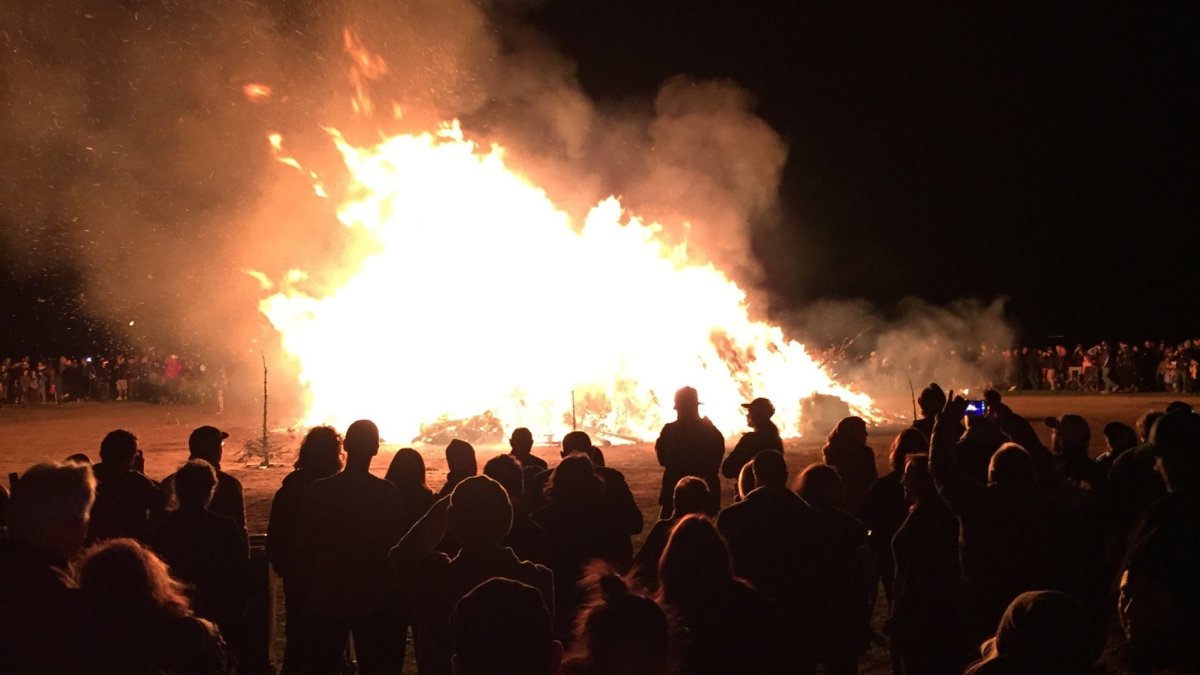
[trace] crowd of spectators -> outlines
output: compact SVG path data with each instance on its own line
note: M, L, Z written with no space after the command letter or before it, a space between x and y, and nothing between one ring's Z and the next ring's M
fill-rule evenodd
M446 447L450 476L437 492L427 485L423 456L408 448L395 453L383 478L370 471L381 444L373 422L358 420L342 434L330 427L311 428L271 505L266 555L283 582L287 624L283 673L401 673L410 629L420 674L634 675L761 673L854 674L872 639L873 605L888 603L883 627L896 674L1159 674L1200 673L1200 416L1183 402L1104 429L1106 453L1090 457L1091 428L1076 414L1049 418L1050 445L992 389L986 415L967 415L967 402L930 384L920 395L921 418L893 439L882 478L864 420L844 418L830 433L820 461L800 469L770 420L774 410L765 398L745 404L750 431L726 455L723 434L700 413L697 391L684 387L675 396L677 419L665 427L654 448L664 473L660 519L637 552L632 541L647 526L625 477L581 431L564 436L556 466L534 455L528 430L513 430L510 451L478 466L473 447L459 440ZM95 467L85 455L35 466L13 480L0 561L0 671L17 673L259 673L246 637L247 543L241 484L220 469L225 432L202 426L191 433L189 461L160 482L145 476L135 435L119 429L103 438ZM727 494L719 475L737 476L736 491Z
M818 356L841 379L863 381L870 392L907 392L912 378L926 376L954 387L975 386L981 379L987 387L1003 391L1067 390L1103 393L1161 392L1183 394L1200 393L1200 339L1170 345L1167 341L1115 342L1102 341L1091 346L1058 344L1006 348L993 343L963 348L947 345L935 339L898 350L902 356L876 351L853 355L843 348L830 348Z
M138 401L160 403L215 403L222 408L226 376L223 367L213 368L194 359L173 354L150 353L141 354L119 354L115 356L61 356L56 358L8 357L0 360L0 405L25 406L36 404L61 404L82 401Z

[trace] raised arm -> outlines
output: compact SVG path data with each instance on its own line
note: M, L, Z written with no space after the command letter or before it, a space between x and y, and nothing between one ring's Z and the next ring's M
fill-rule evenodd
M436 501L430 508L425 515L421 517L390 551L388 557L394 568L402 573L418 561L433 552L436 546L446 534L448 520L449 496Z
M952 511L959 515L968 510L984 487L962 473L957 464L956 446L964 431L962 420L966 407L966 399L951 394L943 410L937 415L930 444L929 468L935 484L943 499Z

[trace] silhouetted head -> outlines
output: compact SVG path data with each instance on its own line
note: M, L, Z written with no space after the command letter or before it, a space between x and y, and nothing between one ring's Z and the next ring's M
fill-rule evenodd
M940 498L928 468L928 456L924 454L911 454L906 457L906 463L901 479L903 493L905 500L913 504L930 503Z
M844 508L846 503L846 496L844 484L837 471L834 467L823 464L812 464L799 474L796 492L807 503L815 508L826 510Z
M1115 456L1124 452L1137 446L1139 442L1138 435L1134 428L1124 423L1115 421L1109 423L1104 427L1103 431L1110 453Z
M513 430L509 440L510 447L513 453L520 456L524 456L529 454L533 446L533 436L528 428L520 427Z
M757 428L769 423L775 412L775 408L769 399L759 397L741 406L747 410L747 421L752 428Z
M889 454L889 462L893 472L899 473L903 471L907 457L912 454L928 453L929 447L929 441L923 432L915 428L908 428L897 435L892 442Z
M1135 423L1135 426L1140 442L1145 443L1149 441L1151 431L1155 422L1166 413L1159 411L1149 410L1142 414Z
M127 469L131 467L138 448L137 436L128 431L121 428L108 433L101 442L99 454L102 462L111 470L121 468Z
M785 487L787 483L788 472L785 459L781 453L773 450L765 450L758 453L751 462L753 469L756 486Z
M202 426L193 430L189 437L189 459L201 459L207 461L216 468L220 467L223 451L224 440L230 435L212 426Z
M604 454L599 448L593 445L587 449L586 454L596 468L607 466Z
M520 502L524 491L524 472L519 462L511 455L498 455L484 464L483 474L499 483L505 490L509 497L510 502L515 505Z
M1034 469L1032 457L1022 446L1012 442L1004 444L991 456L988 471L988 483L1007 485L1012 484L1027 484L1032 482L1034 474Z
M471 476L459 482L451 493L448 514L448 530L467 550L493 549L501 546L511 527L513 513L508 494L498 482L485 476Z
M557 675L561 667L563 645L554 640L549 610L540 592L535 588L513 580L495 577L483 582L458 600L451 619L452 667L455 675L508 675L515 673L534 675Z
M325 477L337 473L341 468L341 459L342 439L335 429L329 426L319 426L311 428L301 443L294 468L312 472L314 476Z
M1081 605L1069 596L1055 591L1033 591L1020 594L1010 603L1000 621L993 638L989 639L982 647L985 661L1000 658L1007 658L1033 665L1043 666L1041 672L1077 673L1090 671L1086 616Z
M600 496L603 492L603 483L595 474L594 466L586 455L572 454L562 460L552 473L546 486L546 493L551 501L585 501Z
M1132 672L1193 672L1200 663L1200 644L1195 637L1200 634L1200 577L1196 574L1200 566L1200 536L1195 529L1178 522L1153 531L1139 543L1132 553L1120 579L1118 614L1127 643L1124 653Z
M683 517L673 528L659 561L660 595L666 603L675 606L688 606L701 602L715 590L726 587L733 579L732 565L727 547L712 522L705 516L694 514Z
M55 553L65 560L76 554L86 538L90 510L94 501L96 486L90 467L73 463L51 464L33 465L13 486L7 509L7 525L10 538Z
M680 517L691 514L707 512L711 499L707 482L695 476L685 476L676 483L673 492L673 517Z
M680 418L695 418L699 417L698 409L700 404L697 390L689 386L685 386L677 391L674 398L674 408Z
M1046 417L1045 424L1052 429L1052 450L1057 454L1087 454L1091 436L1090 427L1083 417L1071 414L1067 414L1058 418Z
M1187 489L1200 487L1200 415L1187 410L1177 410L1166 414L1155 423L1151 433L1150 441L1154 451L1159 459L1159 469L1171 492L1181 492Z
M204 460L198 459L192 459L183 465L175 474L174 487L175 494L181 508L202 509L208 506L212 499L217 485L217 475L212 466Z
M1168 404L1165 409L1165 413L1169 413L1178 411L1193 412L1193 407L1184 401L1176 400Z
M397 486L404 485L415 485L424 487L426 483L426 469L423 457L419 452L411 448L401 448L395 455L390 462L385 479Z
M602 564L587 573L581 585L586 588L589 599L579 612L576 620L574 650L595 666L598 675L652 675L665 672L668 657L669 627L667 618L661 607L651 598L633 592L620 576L603 568Z
M840 441L860 445L865 445L868 437L868 433L865 421L861 418L853 416L841 419L827 438L828 442Z
M916 401L923 417L932 418L944 408L947 401L946 394L937 383L931 383L929 386L922 390Z
M478 474L478 467L474 448L468 443L459 439L453 439L445 449L445 455L450 474L456 476L472 476Z
M132 539L112 539L97 544L86 550L72 566L83 600L88 607L102 616L118 617L123 621L150 621L161 617L184 616L190 614L190 606L182 583L171 577L166 564L145 546Z
M561 442L561 456L565 457L573 453L587 453L592 446L591 440L588 434L582 431L571 431L564 436Z
M352 423L348 428L344 437L343 446L350 461L360 462L367 461L377 454L380 443L379 431L376 425L370 420L359 420Z

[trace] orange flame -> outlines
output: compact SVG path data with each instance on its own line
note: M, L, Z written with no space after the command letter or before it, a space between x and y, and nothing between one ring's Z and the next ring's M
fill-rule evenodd
M783 433L796 433L801 399L817 392L837 396L862 415L873 412L870 398L841 385L777 327L749 319L746 294L712 264L694 262L685 245L668 245L659 238L661 227L626 214L615 197L596 204L580 226L549 199L547 194L507 167L501 147L479 150L453 121L435 133L390 136L372 147L357 147L330 130L350 177L347 197L338 208L338 219L357 235L357 270L339 287L313 289L313 281L293 271L259 307L280 333L283 349L295 358L311 399L305 422L343 424L363 416L376 420L389 438L408 440L428 421L468 418L489 411L509 425L529 426L536 434L558 435L570 428L575 396L588 403L589 425L622 438L653 438L669 412L674 390L685 384L698 387L706 412L727 434L741 428L744 412L739 405L753 395L772 398ZM281 154L281 139L271 136L280 161L299 169L294 159Z

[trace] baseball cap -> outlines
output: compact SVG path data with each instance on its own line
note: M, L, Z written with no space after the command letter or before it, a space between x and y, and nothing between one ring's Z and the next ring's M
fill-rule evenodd
M775 413L775 408L768 398L759 397L748 403L741 404L748 412L757 416L770 417Z

